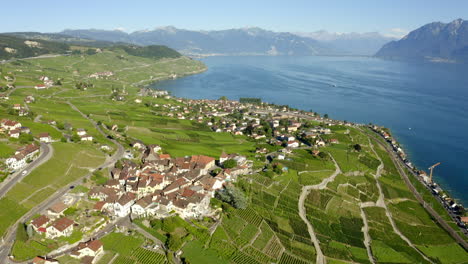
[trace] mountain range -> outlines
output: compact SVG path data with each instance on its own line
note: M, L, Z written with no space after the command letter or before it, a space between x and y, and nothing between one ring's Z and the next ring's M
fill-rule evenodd
M300 36L311 38L328 45L335 50L340 52L344 54L353 55L362 55L371 56L375 54L383 45L391 41L392 41L397 39L393 37L388 37L381 34L377 32L357 33L354 32L350 33L338 33L321 30L322 31L310 32L300 32L294 33Z
M400 40L387 43L376 53L376 57L381 57L394 59L437 60L468 61L468 22L460 18L449 23L435 22L427 24L411 32L406 36Z
M128 33L118 30L100 30L96 29L64 30L59 34L79 38L115 42L125 42L140 45L165 45L175 49L184 54L197 55L322 55L372 55L384 44L394 39L383 36L377 33L360 33L339 34L322 31L311 33L274 32L256 27L211 31L203 31L185 30L169 26L149 30L145 30ZM333 38L324 38L325 35L334 35Z

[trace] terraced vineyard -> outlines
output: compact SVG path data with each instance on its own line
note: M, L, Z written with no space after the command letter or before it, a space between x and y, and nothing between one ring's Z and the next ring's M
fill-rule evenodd
M307 218L312 225L327 263L467 263L468 259L466 252L444 231L438 227L412 195L398 174L387 153L357 129L349 129L347 133L343 127L333 127L334 137L338 134L341 142L323 149L335 159L342 172L322 188L311 189L305 203ZM311 241L307 227L298 215L298 200L303 184L318 184L333 173L333 164L329 161L319 161L304 150L296 150L291 156L292 160L280 161L288 170L281 175L277 175L272 178L259 174L244 176L239 184L248 194L251 203L247 209L235 211L224 216L221 223L212 236L207 248L214 249L219 255L233 263L291 263L295 264L316 263L316 249ZM350 145L359 144L363 147L360 152L349 150Z

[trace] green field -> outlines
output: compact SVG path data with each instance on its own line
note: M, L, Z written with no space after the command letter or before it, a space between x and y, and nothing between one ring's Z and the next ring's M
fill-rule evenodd
M27 211L40 203L51 195L58 189L65 186L69 183L87 174L89 169L93 169L104 161L104 157L103 153L89 146L85 145L65 143L53 143L54 153L53 157L48 161L33 171L9 191L5 197L0 200L0 207L6 210L0 210L0 230L2 235L8 227Z

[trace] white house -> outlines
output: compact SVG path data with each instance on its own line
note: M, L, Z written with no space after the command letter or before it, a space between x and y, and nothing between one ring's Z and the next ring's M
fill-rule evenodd
M101 241L99 240L91 240L93 241L83 242L79 243L75 251L73 251L70 255L75 258L80 259L86 256L95 257L100 255L103 251L103 245Z
M20 134L20 130L16 129L12 130L9 131L9 136L13 138L19 138Z
M77 130L77 134L80 136L83 136L87 134L86 130L82 128L78 128Z
M51 138L49 134L50 133L41 133L40 132L39 137L40 142L49 143L53 140Z
M131 208L134 202L132 198L129 195L125 194L120 197L120 198L116 203L115 202L113 207L114 211L114 214L118 216L119 217L123 217L129 215L131 211Z
M80 135L81 141L93 141L93 137L89 135L82 135L81 137Z
M27 162L28 159L32 159L35 154L39 152L39 147L33 144L31 144L27 146L16 151L14 155L6 160L5 163L11 170L16 170L26 166Z
M62 217L54 222L53 224L46 228L46 237L52 239L58 237L65 236L69 236L73 233L73 229L74 221L69 219L65 217Z
M300 147L299 146L299 142L295 141L288 141L287 143L287 147L294 148Z

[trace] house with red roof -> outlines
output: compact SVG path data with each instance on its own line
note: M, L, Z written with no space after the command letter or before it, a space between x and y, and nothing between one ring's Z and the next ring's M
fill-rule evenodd
M51 136L50 137L49 133L45 132L44 133L40 133L39 136L39 138L40 142L49 143L52 141Z
M1 127L8 131L21 128L22 127L21 123L7 119L3 119L1 123Z
M57 237L66 236L70 236L73 232L73 227L75 223L74 221L65 217L62 217L53 222L51 225L46 228L46 237L52 239Z
M83 242L79 243L77 247L75 249L70 255L74 258L81 259L86 256L94 257L95 258L100 255L104 251L102 242L99 240L89 240L91 241Z
M40 90L48 88L45 86L47 85L41 84L37 84L37 86L36 84L34 88L37 90Z
M49 222L50 220L47 216L43 215L40 216L32 220L30 224L34 230L34 231L39 232L45 232L45 228Z

